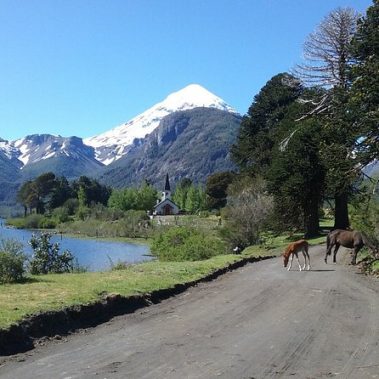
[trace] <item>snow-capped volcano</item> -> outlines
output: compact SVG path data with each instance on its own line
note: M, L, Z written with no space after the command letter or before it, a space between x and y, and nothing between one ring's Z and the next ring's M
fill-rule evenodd
M97 136L84 139L84 143L95 148L96 155L96 159L107 165L118 159L127 153L130 146L135 139L143 138L154 130L159 124L163 117L177 111L187 110L199 107L214 108L233 113L237 112L224 101L201 86L197 84L191 84L177 92L172 93L164 100L127 122L111 130Z

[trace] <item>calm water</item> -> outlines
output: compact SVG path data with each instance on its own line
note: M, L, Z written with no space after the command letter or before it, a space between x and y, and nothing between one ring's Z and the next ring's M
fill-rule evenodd
M79 264L85 267L90 271L101 271L110 269L111 265L110 260L115 264L118 262L136 263L153 259L148 255L150 251L148 246L144 245L120 242L103 241L94 239L80 239L57 235L53 235L50 242L58 242L60 246L60 251L68 249L77 259ZM4 220L0 219L0 238L11 239L16 240L24 244L24 253L31 254L32 250L28 243L31 237L33 232L29 230L15 229L5 227Z

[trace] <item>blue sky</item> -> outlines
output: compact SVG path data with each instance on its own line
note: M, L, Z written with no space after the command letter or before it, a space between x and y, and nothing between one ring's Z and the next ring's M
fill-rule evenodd
M198 83L222 98L242 114L246 113L256 93L275 74L290 70L301 58L303 42L329 12L338 7L351 7L362 13L372 4L372 0L63 0L0 0L0 138L12 140L31 134L46 133L67 136L88 137L102 133L130 119L165 98L169 94L193 83Z

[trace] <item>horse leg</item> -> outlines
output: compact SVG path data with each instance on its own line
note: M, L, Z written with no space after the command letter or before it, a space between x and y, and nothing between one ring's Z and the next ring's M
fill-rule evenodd
M354 246L354 250L352 259L351 263L352 265L356 265L356 261L357 255L360 250L363 247L361 246L357 245L359 246Z
M305 252L303 249L302 252L304 259L304 264L302 268L302 270L305 270L306 266L307 259L306 258Z
M290 263L287 270L290 271L290 268L291 270L293 260L294 254L291 254Z
M324 260L327 265L327 259L328 255L332 254L331 253L331 251L334 245L331 243L329 247L327 248Z
M305 260L305 262L306 262L308 258L308 262L307 269L309 271L311 269L310 262L310 257L308 252L306 248L303 252ZM304 265L304 270L305 268L305 263Z
M296 256L299 268L299 271L302 271L302 269L299 259L297 251L295 254Z
M340 244L336 244L335 247L333 255L333 263L336 263L336 255L340 246Z

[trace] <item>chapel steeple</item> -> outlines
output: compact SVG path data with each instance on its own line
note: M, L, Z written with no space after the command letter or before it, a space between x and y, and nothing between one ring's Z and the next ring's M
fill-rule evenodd
M165 187L163 192L162 193L162 201L166 199L170 199L171 197L171 192L169 180L169 176L167 172L165 182Z

